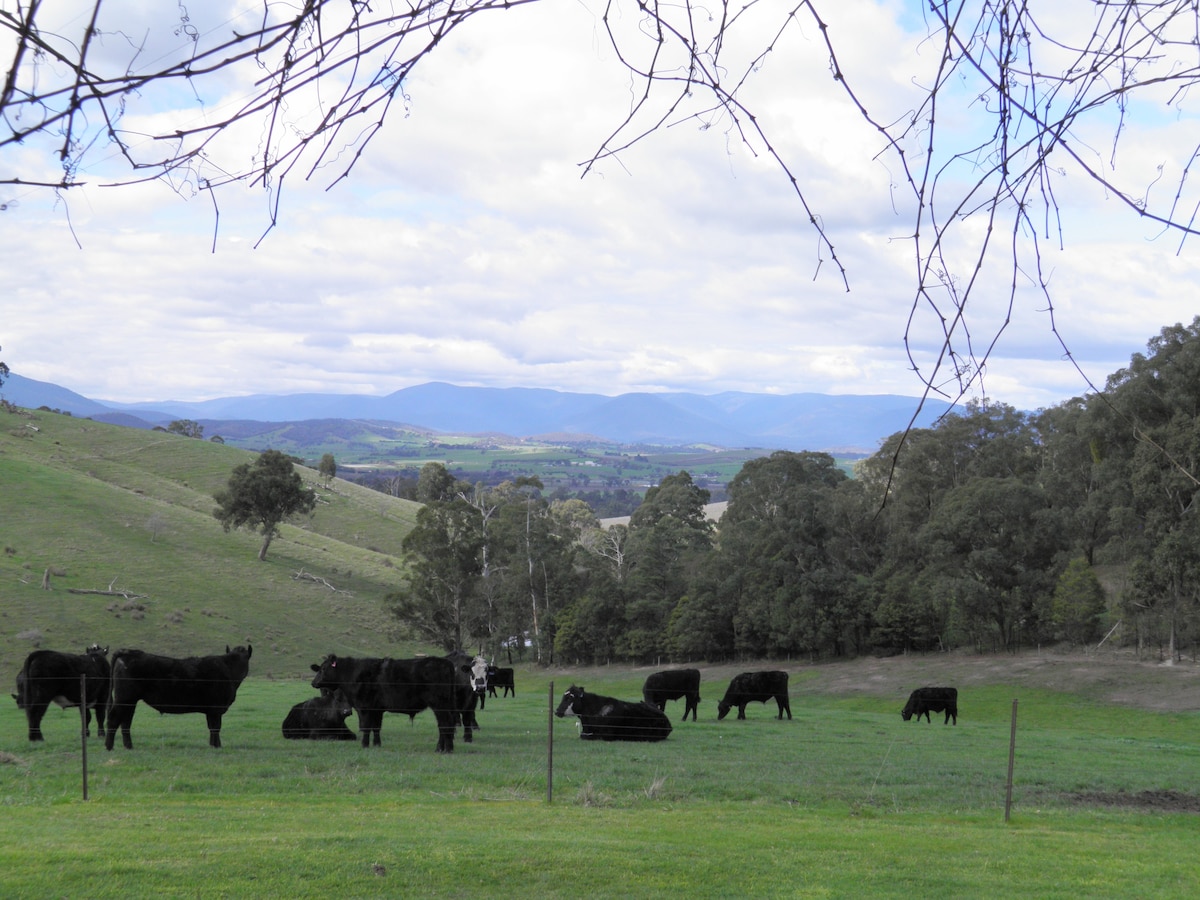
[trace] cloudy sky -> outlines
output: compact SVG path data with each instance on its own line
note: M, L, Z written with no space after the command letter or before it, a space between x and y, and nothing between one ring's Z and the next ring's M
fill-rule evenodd
M912 222L894 164L833 82L816 27L794 28L766 60L746 95L839 253L850 290L823 249L785 175L760 144L745 146L725 123L683 119L582 176L582 166L631 108L631 82L604 36L601 6L564 0L482 17L451 36L407 81L408 109L399 106L348 177L330 189L326 172L288 185L281 195L280 222L262 241L270 199L259 190L232 188L221 193L219 228L210 198L156 184L116 189L99 186L114 160L101 158L87 186L57 200L43 192L0 185L1 358L16 372L100 399L128 401L316 391L379 394L434 380L466 385L541 387L612 394L634 391L920 394L903 342L913 296ZM1055 224L1043 238L1042 267L1056 308L1052 324L1042 294L1022 279L1010 314L1006 282L981 288L969 313L979 346L1009 317L982 382L990 398L1032 410L1086 392L1088 383L1066 360L1053 325L1087 377L1099 385L1162 328L1199 313L1200 246L1163 235L1094 183L1065 168L1055 191L1062 217L1062 249ZM836 0L823 9L854 89L895 118L911 112L934 55L924 43L919 3ZM1119 162L1150 185L1159 164L1183 165L1196 142L1197 119L1173 107L1132 127ZM939 346L938 322L920 315L909 334L920 365L928 365ZM972 87L964 84L945 116L969 136ZM0 177L25 165L38 147L0 148ZM779 17L748 29L742 43L765 45ZM197 27L229 27L234 14L225 11ZM185 95L153 101L185 107L196 98Z

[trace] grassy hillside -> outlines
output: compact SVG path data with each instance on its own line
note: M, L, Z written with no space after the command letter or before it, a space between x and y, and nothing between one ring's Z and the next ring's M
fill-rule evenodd
M25 655L36 646L74 650L94 641L113 646L133 646L174 655L207 654L247 640L255 646L252 671L258 675L292 676L329 651L402 655L417 648L397 639L397 623L386 611L382 599L402 582L401 541L414 522L417 505L338 481L327 491L312 470L300 469L305 480L318 488L320 500L313 516L285 525L264 563L255 558L261 537L245 531L225 533L212 515L214 492L225 484L233 467L254 457L247 451L175 435L119 427L47 412L0 410L0 676L10 684ZM127 597L78 591L124 591Z

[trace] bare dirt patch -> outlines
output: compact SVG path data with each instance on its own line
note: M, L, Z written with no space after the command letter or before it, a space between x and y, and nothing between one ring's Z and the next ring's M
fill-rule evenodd
M805 678L805 690L841 694L866 694L876 696L906 697L911 689L924 685L946 684L958 687L1008 685L1074 693L1099 701L1156 711L1179 712L1200 710L1200 666L1191 661L1170 664L1138 659L1124 652L1099 653L1030 651L1016 654L986 655L951 653L859 659L797 668L782 666Z
M1102 806L1112 808L1126 808L1139 811L1183 812L1200 814L1200 796L1169 790L1125 792L1081 792L1062 795L1067 802L1087 806Z

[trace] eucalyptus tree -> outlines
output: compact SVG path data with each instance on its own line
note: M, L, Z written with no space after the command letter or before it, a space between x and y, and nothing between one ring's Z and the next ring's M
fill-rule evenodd
M704 615L717 622L715 611L724 609L730 617L736 654L777 656L847 652L847 639L865 636L865 595L847 563L855 554L835 534L838 520L839 491L848 479L828 453L780 451L746 463L728 486L729 503L720 523L715 561L704 570L705 580L688 607L680 609L679 617L686 622Z
M306 488L290 457L277 450L266 450L252 462L235 466L225 488L214 493L217 506L212 512L226 532L246 526L261 533L263 537L257 559L264 560L273 539L279 532L279 525L293 515L311 513L316 503L315 492Z
M630 518L625 548L628 571L623 587L627 600L625 612L626 621L625 650L632 660L651 660L666 650L666 629L671 611L688 592L700 564L712 547L713 525L708 519L705 508L710 499L710 492L696 485L688 472L681 471L664 477L657 486L649 488L642 503Z
M393 613L421 636L449 651L469 646L486 633L486 611L483 607L480 590L483 531L478 510L459 496L451 499L427 503L418 511L414 528L405 536L402 544L408 564L406 587L388 596Z
M1102 423L1108 439L1102 452L1112 465L1120 468L1122 492L1114 503L1114 520L1123 526L1122 542L1130 562L1140 565L1125 607L1137 619L1164 633L1168 656L1175 657L1182 637L1194 638L1195 621L1200 613L1200 369L1200 315L1189 325L1169 325L1148 342L1146 354L1134 354L1129 365L1109 377L1106 391L1092 402L1093 412Z
M954 582L953 611L963 629L975 637L976 643L1012 650L1027 640L1049 635L1050 599L1060 570L1059 555L1067 545L1043 490L1034 483L1014 477L975 477L953 490L932 513L921 534L924 569Z

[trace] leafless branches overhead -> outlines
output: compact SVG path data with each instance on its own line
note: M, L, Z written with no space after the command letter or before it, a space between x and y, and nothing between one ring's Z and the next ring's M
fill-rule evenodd
M754 0L740 5L601 0L596 16L634 87L630 108L582 165L583 172L684 120L719 128L777 166L817 235L817 269L827 262L846 289L854 282L835 249L830 225L839 211L814 207L802 172L762 122L753 91L756 76L788 53L819 55L830 79L878 139L865 153L887 165L913 266L905 339L911 364L927 390L955 399L981 392L987 361L1009 318L976 327L975 303L1036 305L1058 335L1043 247L1068 241L1059 194L1085 182L1150 227L1183 241L1197 232L1198 195L1189 176L1200 150L1194 129L1184 129L1149 171L1127 148L1146 122L1195 118L1194 88L1200 71L1200 14L1197 1L1121 2L1114 0L932 0L904 11L923 18L901 108L863 88L873 74L842 63L859 35L833 25L844 0ZM0 0L0 58L8 64L0 91L0 189L69 191L86 179L114 185L159 179L183 193L210 193L239 182L269 191L274 225L281 188L293 176L335 184L350 172L389 116L407 105L406 82L413 70L467 22L532 4L535 0L420 0L403 3L332 0L163 6L146 21L121 2Z

